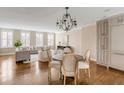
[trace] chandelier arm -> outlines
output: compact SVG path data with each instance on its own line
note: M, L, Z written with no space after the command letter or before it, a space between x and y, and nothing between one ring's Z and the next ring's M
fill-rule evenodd
M71 23L69 31L70 30L71 30L73 26L73 22L71 16L69 14L70 19L70 23Z
M65 30L63 26L63 24L61 24L61 28L65 31ZM66 27L66 26L65 25L65 27Z
M63 24L61 25L63 30L65 31L67 27L66 25L67 20L66 19L66 14L64 14L62 18ZM65 19L66 21L64 21Z

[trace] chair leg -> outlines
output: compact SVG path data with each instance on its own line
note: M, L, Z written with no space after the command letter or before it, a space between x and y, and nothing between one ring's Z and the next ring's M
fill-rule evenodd
M77 85L79 84L79 80L77 75L76 74Z
M74 78L75 80L75 86L77 84L76 80L77 82L76 74Z
M66 76L64 74L64 86L66 83Z
M59 68L59 79L61 79L61 65Z
M59 73L58 79L58 83L60 83L61 77L61 71L60 70L61 70L59 66Z
M89 79L91 75L90 74L90 67L88 70Z
M80 77L80 69L78 69L78 81Z
M80 70L79 68L77 74L78 74L77 77L78 83L79 85L80 75Z
M49 68L48 75L48 83L51 84L51 72Z
M48 78L50 82L51 80L51 67L49 65L48 72Z

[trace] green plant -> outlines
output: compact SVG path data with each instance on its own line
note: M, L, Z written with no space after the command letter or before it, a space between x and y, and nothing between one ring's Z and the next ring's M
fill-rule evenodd
M17 40L14 45L17 49L18 48L22 46L22 42L19 40Z

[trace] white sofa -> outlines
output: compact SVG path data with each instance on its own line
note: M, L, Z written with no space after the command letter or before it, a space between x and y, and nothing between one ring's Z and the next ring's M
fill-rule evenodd
M30 51L16 51L16 62L20 61L29 60L30 60Z
M11 55L15 54L15 48L0 48L0 56L5 55Z

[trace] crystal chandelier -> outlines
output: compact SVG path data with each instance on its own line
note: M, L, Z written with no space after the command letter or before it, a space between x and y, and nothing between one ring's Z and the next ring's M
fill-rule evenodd
M57 19L56 25L59 30L63 30L67 32L73 28L77 26L77 22L74 18L73 20L71 16L68 12L69 7L65 7L66 13L61 17L63 18L59 20Z

